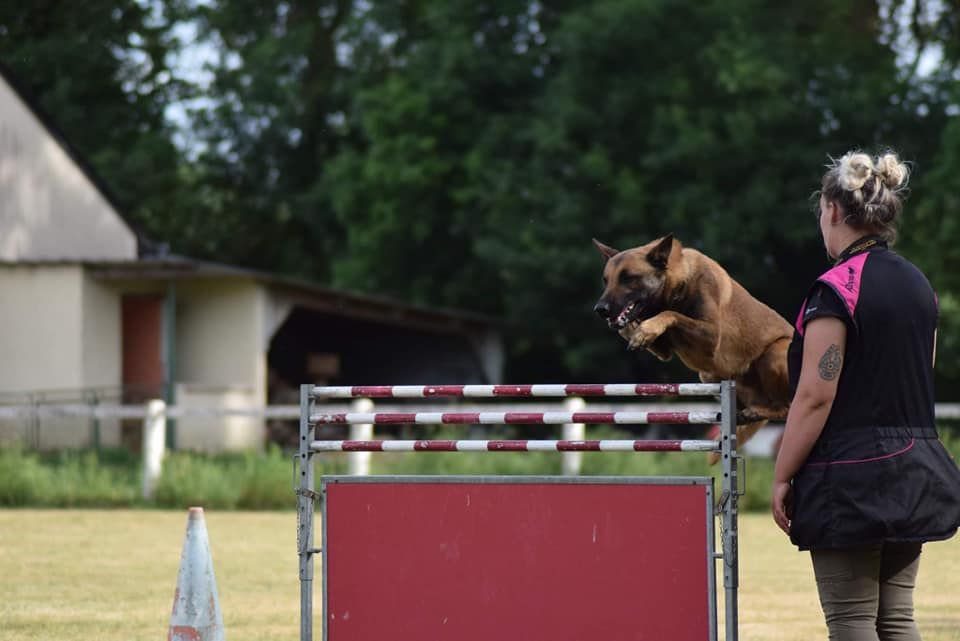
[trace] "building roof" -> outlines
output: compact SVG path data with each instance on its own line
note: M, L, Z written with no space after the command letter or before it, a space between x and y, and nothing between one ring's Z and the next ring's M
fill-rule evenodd
M140 280L174 281L201 278L238 278L256 281L304 307L329 314L433 331L468 333L495 330L503 324L500 320L486 315L466 311L428 307L404 302L389 297L349 292L321 286L306 280L214 262L173 255L135 260L125 261L83 263L98 279L115 281Z

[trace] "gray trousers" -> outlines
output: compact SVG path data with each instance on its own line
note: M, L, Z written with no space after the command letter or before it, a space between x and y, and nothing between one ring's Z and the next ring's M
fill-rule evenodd
M896 544L886 543L844 549L812 550L811 554L820 599L831 641L920 641L920 636L914 621L913 595L921 551L921 543Z

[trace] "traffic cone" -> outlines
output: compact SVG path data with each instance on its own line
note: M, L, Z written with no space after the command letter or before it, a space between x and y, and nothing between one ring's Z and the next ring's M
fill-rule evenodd
M168 635L168 641L224 641L224 630L203 510L201 507L190 507Z

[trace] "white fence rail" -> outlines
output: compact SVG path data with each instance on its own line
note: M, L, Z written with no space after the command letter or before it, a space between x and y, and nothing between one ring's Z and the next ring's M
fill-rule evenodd
M49 418L71 417L105 419L109 418L130 419L144 419L148 414L148 405L37 404L0 407L0 419L10 419L30 417ZM187 407L167 406L163 412L165 417L173 419L188 417L217 417L238 416L269 419L282 419L299 420L299 405L274 405L270 406L241 408L229 407ZM577 405L577 411L602 412L614 411L671 412L706 411L715 408L717 404L705 403L592 403ZM449 411L462 412L498 412L515 411L532 412L565 411L562 403L518 402L508 403L487 403L470 405L457 403L441 406ZM374 403L370 401L370 411L383 412L405 412L411 406L395 403ZM355 406L351 403L325 403L321 406L326 413L351 412ZM955 417L960 419L960 403L955 408Z
M90 419L144 419L149 415L148 404L136 405L41 404L0 406L0 419L36 419L72 417ZM163 413L164 418L175 419L189 417L200 417L211 418L235 416L282 420L297 420L299 416L299 405L274 405L259 407L188 407L164 406ZM575 411L596 412L622 411L627 412L687 412L708 411L717 406L710 403L584 403L578 398ZM563 403L524 402L471 404L452 403L442 408L455 412L506 412L511 411L534 412L569 411ZM938 403L935 407L936 418L940 420L960 420L960 403ZM393 403L375 403L367 399L356 399L368 402L369 412L408 412L409 405ZM322 407L325 413L353 412L357 406L353 403L324 403Z
M166 449L165 434L166 420L190 417L216 418L237 416L275 420L299 420L299 405L281 405L242 408L228 407L186 407L168 406L161 401L155 400L143 405L37 404L10 406L0 406L0 420L22 420L38 429L44 420L70 418L93 420L122 419L143 421L143 497L150 498L161 472L163 454ZM489 403L466 405L459 403L448 403L443 408L463 412L505 412L509 411L540 412L561 411L606 412L616 410L626 412L694 412L714 409L717 405L709 403L585 403L582 398L575 397L552 403L534 402ZM348 403L325 403L321 406L325 412L402 412L410 406L394 403L374 403L371 399L360 398ZM368 475L371 452L350 452L348 465L350 474ZM564 452L562 466L564 475L579 475L581 467L582 452ZM942 403L935 406L936 417L940 420L960 420L960 403ZM374 425L350 425L350 440L370 440L374 438ZM563 425L563 438L576 440L584 437L584 426L580 424Z

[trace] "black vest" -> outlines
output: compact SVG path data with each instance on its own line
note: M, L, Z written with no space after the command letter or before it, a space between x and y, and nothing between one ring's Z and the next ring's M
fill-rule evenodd
M800 371L805 323L822 316L840 316L848 326L846 350L836 398L823 433L829 435L838 430L877 427L934 427L934 388L932 363L937 319L937 300L929 282L919 269L897 254L888 250L884 241L869 237L856 243L841 255L834 267L819 277L801 307L788 357L791 388L795 391Z
M846 350L835 399L822 432L806 461L793 480L793 509L790 539L802 549L839 548L881 542L927 541L950 538L960 525L960 472L938 438L934 418L933 354L937 316L937 299L925 276L904 258L888 250L880 238L870 237L859 240L841 255L834 267L817 279L800 309L788 358L790 381L794 392L801 370L805 325L817 317L830 316L841 318L847 326Z

